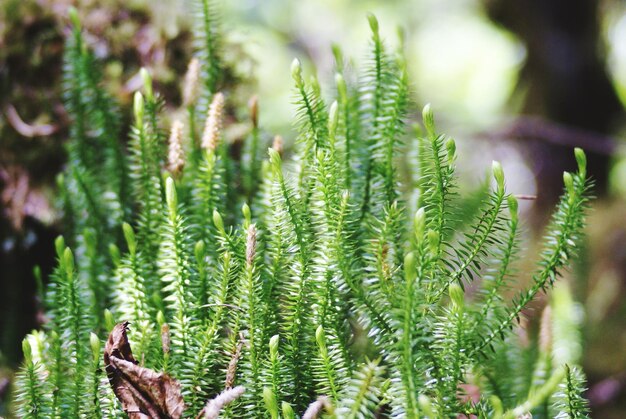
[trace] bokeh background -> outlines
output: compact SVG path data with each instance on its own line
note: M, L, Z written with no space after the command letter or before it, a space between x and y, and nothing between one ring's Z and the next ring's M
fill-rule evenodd
M311 73L316 70L323 85L331 85L334 62L330 44L337 43L356 65L365 58L369 34L366 12L377 14L384 37L392 47L404 38L415 112L407 122L416 122L422 105L431 102L441 129L456 138L459 149L463 188L470 190L482 180L492 158L503 162L510 192L537 197L524 202L526 252L531 256L561 187L561 171L574 167L572 148L578 145L588 151L590 170L597 183L582 256L565 277L579 303L584 339L584 366L589 382L588 394L595 418L626 418L626 112L626 2L619 0L238 0L217 2L229 46L224 53L237 63L238 73L253 81L251 90L259 95L261 125L267 133L293 137L291 118L294 112L290 68L291 59L299 57ZM6 415L12 374L19 362L22 336L43 322L33 269L39 265L44 282L54 263L53 239L61 232L54 181L66 160L63 146L69 124L62 102L62 57L69 5L78 7L89 43L103 63L106 87L122 106L122 114L127 116L132 92L141 85L137 70L147 67L172 110L180 105L180 84L192 51L190 9L184 0L0 0L0 416ZM520 269L520 284L524 281L524 268Z

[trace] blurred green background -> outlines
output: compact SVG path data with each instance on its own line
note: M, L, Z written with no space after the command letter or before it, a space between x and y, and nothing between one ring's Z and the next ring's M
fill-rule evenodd
M289 140L293 134L290 122L293 114L290 63L294 57L300 58L311 73L314 64L322 85L331 85L334 63L330 44L336 43L355 64L366 58L369 32L365 17L368 11L378 16L384 38L392 47L404 38L416 115L409 115L409 123L415 122L423 104L431 102L442 130L454 136L460 149L460 173L468 191L481 180L492 158L502 161L511 193L537 196L524 202L527 253L534 254L538 237L561 186L561 171L573 167L571 148L581 146L589 152L590 170L597 183L584 254L567 277L584 309L585 367L594 417L619 418L626 417L626 231L626 153L623 140L626 124L626 3L619 0L390 0L368 1L346 0L218 0L228 47L223 54L237 65L238 73L255 80L252 90L259 95L261 127L269 134L279 133ZM126 116L132 92L140 86L138 71L142 65L151 71L158 89L173 111L180 105L180 84L192 51L189 8L185 0L82 0L1 0L0 11L0 415L6 414L4 403L9 399L12 371L20 362L20 338L44 320L36 297L33 267L39 264L45 279L54 263L52 240L61 233L53 183L64 162L63 144L69 123L62 105L62 41L67 30L67 9L71 4L79 8L89 43L103 63L107 89L118 99Z

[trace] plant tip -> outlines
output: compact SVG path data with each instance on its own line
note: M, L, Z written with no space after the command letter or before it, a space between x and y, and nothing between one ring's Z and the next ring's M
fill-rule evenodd
M101 344L100 340L96 334L92 332L90 334L90 344L94 357L94 361L96 361L99 359L100 353Z
M574 180L572 174L566 171L563 174L563 179L566 190L570 196L571 199L575 195Z
M138 90L134 95L133 106L135 117L136 125L140 126L143 122L144 110L144 100L143 95Z
M25 363L29 364L32 363L32 348L30 343L28 337L27 337L23 339L22 343L22 347Z
M464 304L464 292L462 288L459 284L453 283L449 287L448 291L449 293L450 299L454 307L458 309L462 308Z
M131 255L135 255L136 251L136 243L135 236L134 232L132 228L128 223L124 222L122 226L125 239L127 243L129 251Z
M140 76L143 82L144 90L146 96L149 101L153 101L153 95L152 78L150 74L146 68L142 67L140 70Z
M291 65L291 71L292 77L298 86L300 86L303 84L302 73L301 63L299 59L298 58L294 58Z
M279 342L279 335L273 335L270 339L269 344L270 352L274 352L277 351Z
M415 279L416 273L416 260L415 256L413 252L409 252L405 255L404 262L404 266L405 276L407 280L411 280Z
M329 111L329 130L332 134L336 131L338 123L338 105L337 101L334 101L331 105Z
M422 113L423 121L425 128L429 136L434 139L435 132L435 128L434 117L430 104L426 104L423 109Z
M198 240L195 245L194 248L194 254L196 258L196 259L199 263L204 261L206 246L203 240Z
M81 28L81 23L79 18L77 9L73 6L68 9L68 13L70 20L72 24L76 30L80 30Z
M243 203L242 208L242 214L247 223L250 223L251 221L251 211L249 206L247 203Z
M371 13L368 13L367 16L368 21L372 32L376 35L378 34L379 28L379 24L377 19L375 15Z
M584 175L586 171L587 162L586 155L583 149L576 147L574 151L577 163L580 173Z
M496 160L492 161L492 170L493 176L496 181L498 188L500 191L504 190L504 174L503 169L500 163Z
M212 218L213 216L213 222L215 226L220 232L224 233L225 231L222 217L220 213L216 210L214 208Z
M421 240L424 234L425 226L426 225L425 218L425 209L422 207L416 211L414 219L414 226L415 234L419 241L420 240Z

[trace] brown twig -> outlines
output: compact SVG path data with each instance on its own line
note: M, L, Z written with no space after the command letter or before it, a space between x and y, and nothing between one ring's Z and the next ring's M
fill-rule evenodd
M609 155L613 154L617 147L617 140L612 137L604 135L600 133L577 128L545 120L539 117L531 116L518 116L512 122L502 129L486 132L479 133L478 137L493 140L497 140L503 138L517 140L538 140L547 143L567 147L580 147L586 150L600 154Z
M21 135L29 138L41 136L47 136L51 135L57 131L59 127L54 125L49 124L31 125L24 122L13 105L10 104L5 107L5 113L7 120L12 127Z
M240 339L237 345L229 363L227 370L225 382L225 389L227 390L232 388L235 382L236 370L239 359L240 358L244 340L243 334L240 334Z
M515 194L514 197L519 200L536 200L537 198L537 196L535 195L523 194Z

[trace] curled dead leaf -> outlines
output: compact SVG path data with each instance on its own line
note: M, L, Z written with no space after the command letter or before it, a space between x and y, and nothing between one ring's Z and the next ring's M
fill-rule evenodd
M185 407L181 392L180 384L174 379L169 376L138 365L133 356L127 336L129 322L123 322L114 327L105 346L104 361L108 378L115 394L122 404L123 409L128 415L130 419L176 419L181 418Z

